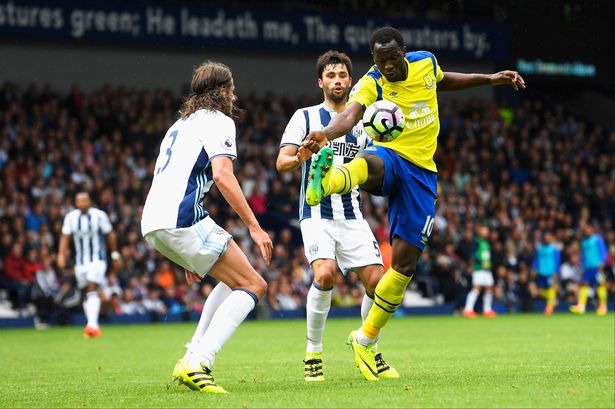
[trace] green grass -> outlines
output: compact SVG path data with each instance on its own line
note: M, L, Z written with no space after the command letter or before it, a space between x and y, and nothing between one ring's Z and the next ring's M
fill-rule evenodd
M217 382L232 393L221 396L200 394L170 382L171 370L196 324L174 324L103 327L103 338L84 341L81 337L81 328L74 327L45 330L0 330L0 407L248 407L310 407L386 408L401 407L504 407L511 408L564 407L613 408L615 404L615 316L598 317L593 314L581 317L563 314L548 318L538 315L504 316L494 320L479 319L471 321L453 317L419 317L393 319L385 330L379 346L385 357L402 375L401 379L369 383L362 379L344 342L349 331L357 324L357 320L330 320L325 331L325 361L326 383L307 384L302 380L305 321L254 321L243 323L216 359L214 372Z

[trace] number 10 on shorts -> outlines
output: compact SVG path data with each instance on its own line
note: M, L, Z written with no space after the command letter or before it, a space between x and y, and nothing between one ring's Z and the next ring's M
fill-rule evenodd
M424 235L428 237L430 236L432 232L435 219L435 218L430 215L428 215L425 222L424 226L421 232Z

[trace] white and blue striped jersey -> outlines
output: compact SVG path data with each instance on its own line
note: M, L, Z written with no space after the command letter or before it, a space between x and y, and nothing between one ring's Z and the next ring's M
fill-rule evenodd
M300 220L309 218L341 220L363 219L359 189L357 187L349 193L344 195L334 194L324 198L319 205L310 207L305 200L305 192L311 160L302 164L302 181L300 194L299 215ZM337 113L326 106L324 102L318 105L299 109L292 116L284 132L281 142L279 147L290 146L299 147L301 143L311 131L323 129ZM346 163L350 161L362 150L366 147L370 139L363 130L362 125L358 124L347 134L327 143L334 150L334 165Z
M210 189L213 183L211 160L219 156L226 156L236 160L236 128L233 120L221 112L201 109L185 119L178 119L167 132L161 143L160 152L156 162L152 184L145 203L142 215L141 228L143 235L155 230L189 227L209 215L203 206L203 198Z
M106 235L112 231L112 227L108 215L102 210L95 208L89 208L87 212L83 213L78 209L72 210L65 216L62 229L62 234L67 235L72 235L75 251L76 266L88 264L97 261L106 261L106 250L105 243Z

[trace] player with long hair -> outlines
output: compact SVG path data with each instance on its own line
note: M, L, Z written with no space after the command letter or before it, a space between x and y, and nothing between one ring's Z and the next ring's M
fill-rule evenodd
M232 72L226 65L215 62L205 62L195 70L192 80L192 93L180 108L181 118L170 127L162 141L155 167L153 181L144 206L141 227L144 238L162 254L184 268L189 285L208 274L220 281L206 302L199 324L184 356L177 363L173 371L174 378L195 390L208 393L227 393L224 389L215 383L210 371L216 355L266 291L266 282L250 264L247 258L230 234L216 224L202 205L203 198L214 183L229 204L248 227L251 237L258 246L266 263L271 263L272 243L266 232L262 230L254 214L248 205L233 171L233 162L236 158L235 124L232 118L235 99Z

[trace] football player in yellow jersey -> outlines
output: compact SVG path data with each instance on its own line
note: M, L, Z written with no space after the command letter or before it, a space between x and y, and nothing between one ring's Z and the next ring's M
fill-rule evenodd
M380 332L399 305L416 268L416 264L433 228L437 195L437 171L433 158L437 145L439 123L436 91L458 90L481 85L510 85L516 90L526 88L523 78L516 71L503 71L492 74L466 74L442 71L432 53L423 51L407 53L402 35L395 28L386 27L375 30L369 42L375 66L354 86L344 111L336 116L323 130L311 132L298 151L298 155L304 154L305 148L318 153L313 159L306 199L309 205L318 204L323 197L334 193L345 194L357 185L369 193L389 197L390 238L392 245L392 264L376 287L374 304L361 328L349 335L348 342L355 354L355 361L364 377L369 380L378 380L373 345ZM387 143L376 142L351 161L343 165L332 166L332 153L330 148L323 148L326 142L346 134L362 117L364 110L374 102L383 99L392 101L402 109L406 119L404 131L397 139Z

